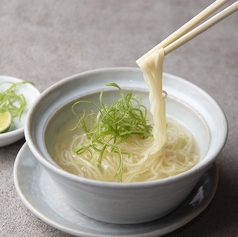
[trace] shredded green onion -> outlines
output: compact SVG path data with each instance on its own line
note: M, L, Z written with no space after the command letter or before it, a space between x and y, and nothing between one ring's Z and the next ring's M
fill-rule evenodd
M20 122L21 118L23 112L26 105L26 101L24 95L22 94L19 95L17 94L16 93L17 86L27 83L31 83L26 81L22 81L20 82L15 83L11 82L2 82L1 81L0 86L3 84L10 84L10 87L6 90L2 92L0 92L0 112L8 111L11 113L12 117L16 117L19 116L19 120Z
M80 117L80 118L75 128L81 126L82 130L87 136L89 140L88 144L74 148L74 152L77 154L81 154L88 151L92 157L95 153L99 153L98 168L101 169L101 164L104 152L106 148L110 148L110 153L117 153L119 156L119 165L115 175L120 183L122 181L123 167L122 156L123 154L130 157L130 154L121 151L118 145L124 142L133 135L139 135L142 139L153 136L151 133L152 129L152 126L147 124L146 115L147 117L147 111L146 107L142 105L142 96L139 95L132 97L132 92L125 95L120 87L114 83L106 84L106 86L114 86L119 89L121 97L118 101L112 104L103 104L103 94L104 90L102 90L99 97L101 108L93 102L87 101L78 101L71 107L74 114ZM75 106L81 103L88 103L95 107L98 111L97 113L92 110L84 110L83 115L78 114L75 110Z

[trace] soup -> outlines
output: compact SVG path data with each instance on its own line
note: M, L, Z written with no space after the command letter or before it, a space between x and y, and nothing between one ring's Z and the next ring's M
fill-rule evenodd
M154 138L150 137L143 139L136 136L133 136L119 146L122 153L123 167L122 182L126 183L150 181L167 178L184 172L192 168L199 160L199 150L193 135L184 125L172 118L167 118L167 128L166 130L167 140L163 147L159 151L152 154L150 152L151 146L154 142ZM54 160L62 169L79 176L91 179L110 182L117 182L116 174L120 160L117 153L110 153L110 147L108 147L104 154L101 164L101 168L99 170L98 165L99 153L91 157L90 153L86 152L78 155L73 150L83 144L87 144L89 140L80 127L76 129L72 130L72 125L78 122L74 119L67 123L60 129L53 142L51 153L51 156ZM150 124L152 119L150 117ZM127 155L129 152L130 156Z

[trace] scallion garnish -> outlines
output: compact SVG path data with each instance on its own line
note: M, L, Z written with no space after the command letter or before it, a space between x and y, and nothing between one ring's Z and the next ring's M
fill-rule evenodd
M130 156L131 154L121 151L118 145L124 142L133 135L139 136L143 139L154 135L151 134L152 126L147 124L146 115L147 117L147 111L146 107L142 105L142 96L132 96L132 92L125 95L120 87L114 83L106 84L106 86L114 86L119 89L121 97L118 101L112 104L103 104L103 96L104 90L101 91L99 99L101 107L90 101L78 101L71 107L74 114L80 117L80 118L76 127L80 125L84 134L86 134L89 140L88 144L74 148L74 152L77 154L81 154L88 151L92 157L95 153L99 153L98 166L100 170L104 152L109 147L111 153L117 153L119 156L119 165L115 175L120 183L122 182L123 166L122 155ZM97 112L94 111L84 110L83 115L78 114L75 110L75 106L81 103L88 103L92 105L96 108Z
M15 83L11 82L1 82L0 85L5 84L10 84L10 87L6 90L2 92L0 92L0 112L3 112L8 111L11 113L12 117L16 117L19 116L19 120L20 120L23 112L26 105L26 101L24 95L22 94L19 95L17 94L16 93L17 86L22 85L20 84L31 83L26 81L22 81L20 82Z

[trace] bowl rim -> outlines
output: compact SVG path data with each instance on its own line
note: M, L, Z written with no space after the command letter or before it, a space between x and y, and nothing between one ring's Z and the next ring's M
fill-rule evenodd
M171 77L176 80L181 81L187 85L196 89L210 100L216 107L219 111L223 118L224 132L224 136L221 143L222 145L218 147L212 157L208 157L205 162L201 161L191 169L187 171L177 175L167 178L158 180L142 182L127 183L109 182L89 179L75 175L64 170L48 161L38 150L31 139L31 134L30 130L32 117L34 113L34 109L38 106L38 103L49 94L58 87L64 84L84 76L88 75L101 73L113 71L113 72L120 71L129 72L127 71L135 72L142 71L138 68L132 67L113 67L109 68L105 68L95 69L76 74L65 78L53 84L40 94L29 110L26 119L25 130L24 130L27 143L31 151L37 160L46 168L50 170L59 176L61 176L69 180L83 184L97 187L114 188L118 189L119 188L129 189L138 187L143 188L153 187L158 186L164 186L169 184L178 182L202 171L204 172L213 164L217 157L224 147L227 139L228 133L228 123L225 114L219 104L209 94L199 87L192 83L178 76L168 73L164 72L163 74Z

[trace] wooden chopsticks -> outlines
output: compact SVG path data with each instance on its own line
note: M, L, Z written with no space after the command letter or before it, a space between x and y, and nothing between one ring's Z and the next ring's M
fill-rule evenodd
M199 26L195 28L194 27L197 25L226 3L230 0L217 0L189 21L156 46L137 60L137 64L146 57L150 55L157 50L162 47L163 47L165 51L165 55L166 55L178 48L187 42L205 31L214 25L233 13L237 10L238 10L238 1L237 1L219 13L218 13L210 19L205 22ZM190 29L194 28L193 30Z

